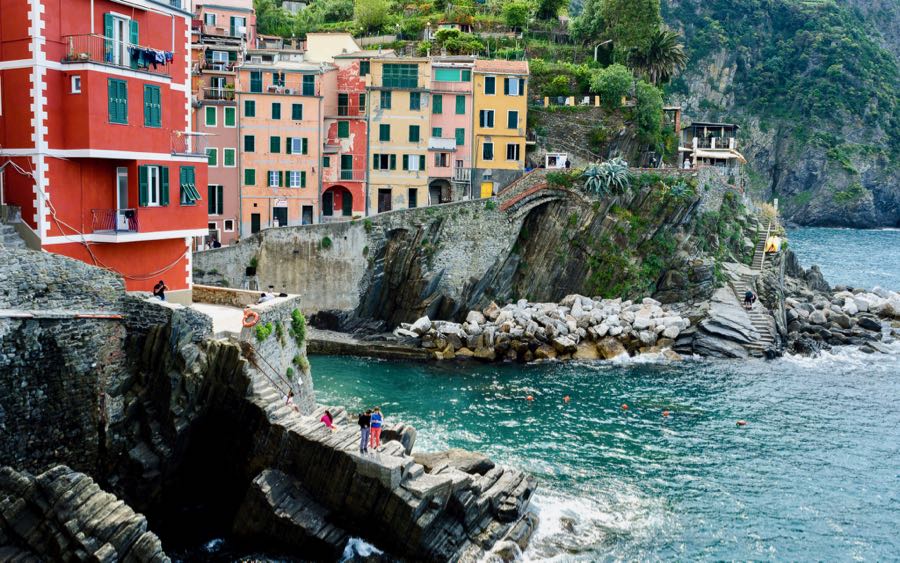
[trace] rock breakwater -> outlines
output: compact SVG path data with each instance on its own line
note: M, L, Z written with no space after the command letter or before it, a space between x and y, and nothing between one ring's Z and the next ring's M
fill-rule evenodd
M435 359L473 358L485 361L505 360L525 362L550 359L597 360L641 353L662 353L673 360L681 357L669 349L681 333L691 325L691 320L650 297L635 303L629 300L592 298L573 294L567 296L559 303L532 303L523 299L502 308L493 302L482 311L470 311L463 323L436 321L423 317L411 324L403 324L393 332L396 336L413 340L430 352Z

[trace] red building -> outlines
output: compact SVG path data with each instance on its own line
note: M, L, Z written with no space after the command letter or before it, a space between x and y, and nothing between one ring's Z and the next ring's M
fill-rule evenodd
M190 300L192 237L207 235L207 156L201 140L190 131L190 13L161 0L1 0L0 5L0 196L3 204L21 207L23 219L35 233L31 245L115 270L123 275L128 290L149 290L162 278L169 287L172 300Z

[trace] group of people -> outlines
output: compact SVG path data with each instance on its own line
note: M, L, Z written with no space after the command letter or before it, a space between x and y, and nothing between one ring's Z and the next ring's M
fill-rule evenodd
M379 407L374 407L374 409L369 409L358 415L358 424L360 428L361 434L359 450L361 454L367 453L370 447L374 450L381 446L381 433L384 422L384 418Z

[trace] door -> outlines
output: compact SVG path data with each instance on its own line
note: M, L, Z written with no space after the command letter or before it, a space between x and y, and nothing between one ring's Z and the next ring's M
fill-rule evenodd
M134 213L128 209L128 175L126 167L117 167L116 172L116 230L131 230L129 222L133 222Z
M340 165L341 169L340 178L343 180L353 180L353 155L341 155L340 160Z
M288 222L288 211L287 207L274 207L273 210L273 217L277 224L273 224L273 226L287 226Z
M251 213L251 233L257 233L261 230L260 225L260 213Z
M377 207L379 213L385 212L391 210L391 189L378 189L378 203Z
M341 204L342 202L342 216L352 216L352 196L349 191L345 191L342 195Z
M433 205L441 203L441 187L438 185L432 185L429 189L429 204Z
M113 42L112 63L116 65L129 66L130 60L127 44L129 43L130 35L130 21L123 18L113 17L113 31L112 38Z
M488 181L486 182L482 182L481 187L481 198L490 198L493 194L493 182Z
M302 206L302 211L301 220L304 225L313 223L313 206Z
M332 191L328 191L323 194L323 202L322 200L323 208L323 215L328 216L333 216L333 203L334 195Z
M408 208L412 209L418 207L417 196L417 188L410 188L408 191Z

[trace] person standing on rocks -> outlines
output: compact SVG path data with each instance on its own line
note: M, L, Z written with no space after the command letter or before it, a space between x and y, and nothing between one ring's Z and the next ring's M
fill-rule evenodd
M359 449L361 454L368 453L368 446L370 431L371 418L372 410L366 410L365 413L360 413L358 420L358 425L360 426L361 436Z
M165 295L165 291L169 289L165 283L164 280L160 280L153 288L153 295L162 301L166 301Z
M377 449L381 444L380 436L383 424L383 415L381 414L380 407L375 407L370 420L370 445L373 449Z

